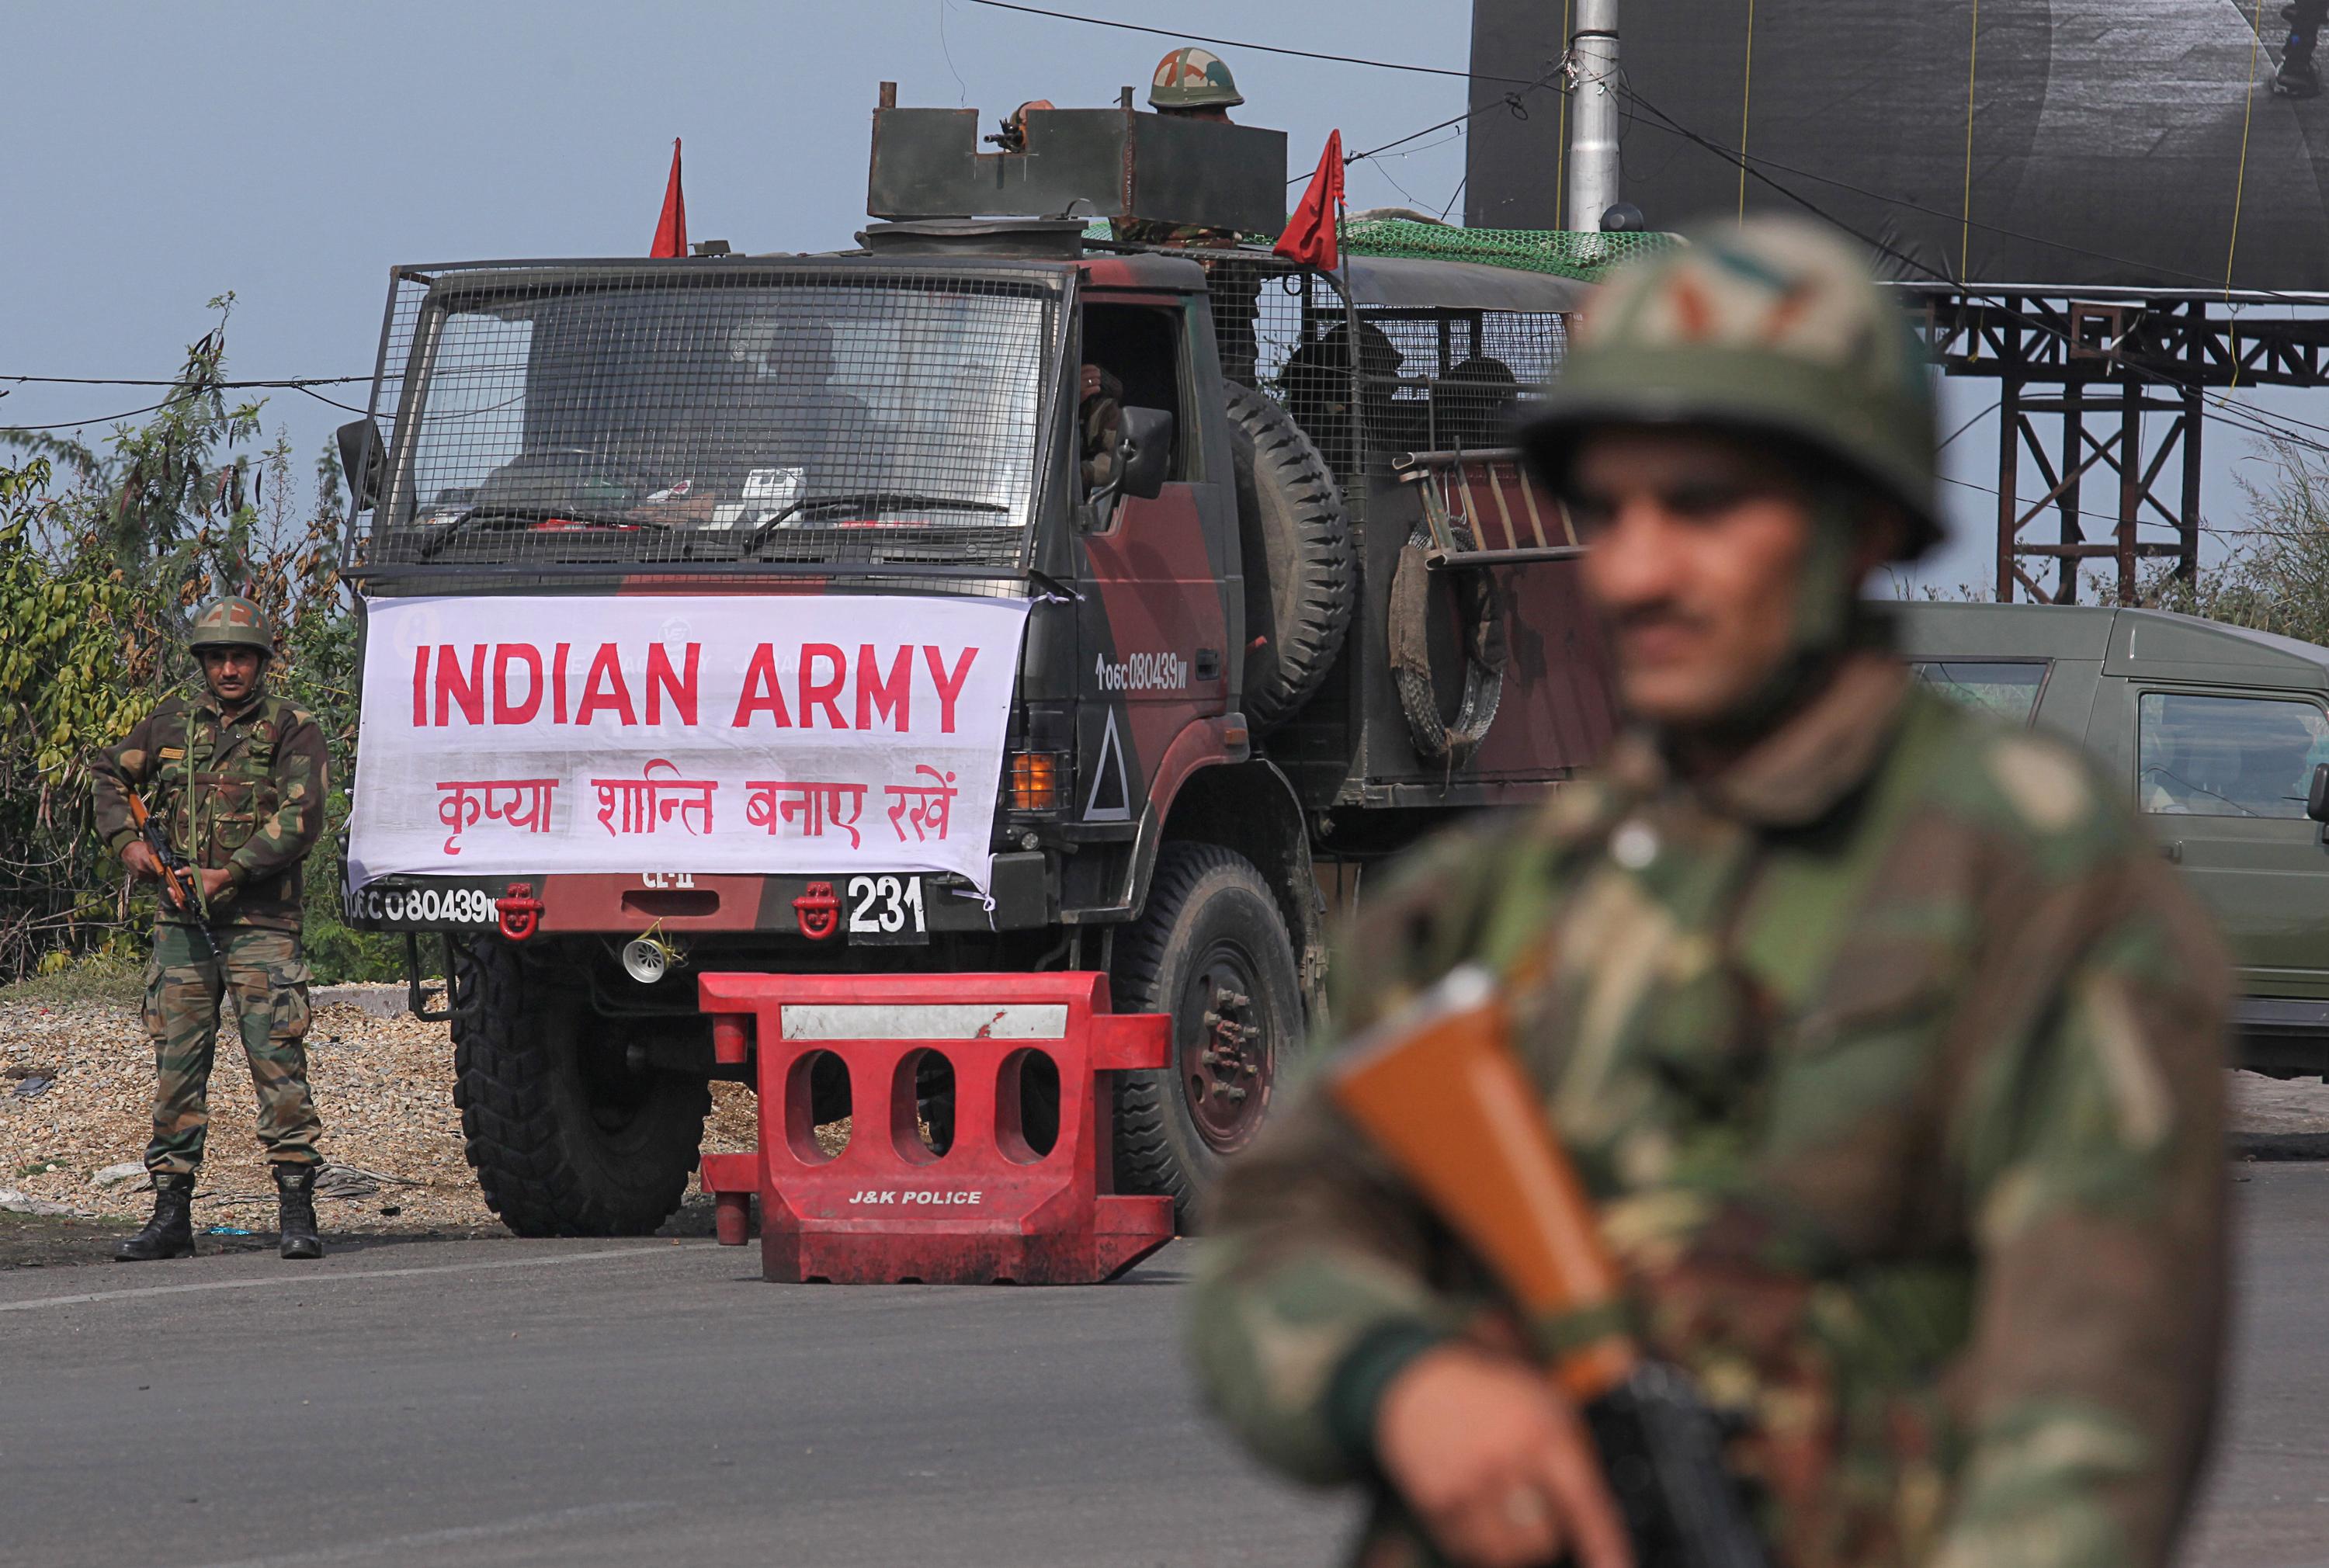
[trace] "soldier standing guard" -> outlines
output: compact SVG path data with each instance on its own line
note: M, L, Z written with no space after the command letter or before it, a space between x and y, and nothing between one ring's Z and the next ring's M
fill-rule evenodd
M1763 220L1717 231L1608 282L1523 442L1536 473L1568 502L1586 544L1579 579L1608 625L1627 731L1600 770L1534 815L1464 828L1425 847L1360 918L1334 966L1336 1028L1363 1029L1462 962L1503 975L1532 1103L1579 1167L1627 1281L1629 1325L1654 1354L1685 1369L1732 1428L1724 1455L1784 1568L2154 1568L2168 1560L2196 1483L2219 1374L2225 1265L2221 1131L2228 968L2209 922L2083 754L1954 704L1915 682L1857 596L1864 577L1939 537L1928 373L1897 305L1880 296L1859 258L1825 229ZM1578 1409L1519 1348L1529 1339L1483 1266L1322 1095L1270 1126L1223 1179L1196 1291L1193 1347L1211 1401L1262 1458L1303 1479L1369 1482L1378 1501L1362 1563L1622 1564L1626 1544Z
M157 1194L151 1220L117 1250L118 1261L147 1261L193 1253L190 1202L207 1131L206 1094L224 989L233 989L238 1026L259 1098L259 1135L269 1154L278 1194L282 1257L321 1258L313 1199L320 1124L307 1084L303 1041L308 1025L307 972L301 947L302 864L323 828L329 758L322 733L307 711L263 690L272 643L262 611L246 597L215 598L196 612L189 643L202 664L203 690L174 692L95 765L97 818L109 846L137 876L162 879L164 864L133 823L129 797L140 795L184 865L199 905L181 907L164 883L143 1013L155 1050L157 1079L151 1141L145 1159Z

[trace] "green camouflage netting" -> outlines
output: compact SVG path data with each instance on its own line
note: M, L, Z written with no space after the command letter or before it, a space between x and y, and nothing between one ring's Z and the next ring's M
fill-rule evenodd
M1349 221L1343 230L1342 247L1355 255L1463 261L1556 275L1596 283L1615 265L1663 251L1682 243L1675 235L1662 233L1586 233L1560 230L1513 230L1466 228L1410 220L1388 218ZM1087 229L1088 238L1108 239L1111 230L1103 221ZM1272 236L1248 236L1248 244L1270 245Z
M1598 281L1611 266L1667 249L1681 242L1674 236L1662 233L1586 233L1561 230L1512 230L1465 228L1400 219L1363 219L1345 224L1342 244L1354 254L1466 261Z

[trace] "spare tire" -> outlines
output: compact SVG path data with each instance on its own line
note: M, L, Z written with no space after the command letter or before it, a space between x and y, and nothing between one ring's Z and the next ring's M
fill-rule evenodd
M1232 382L1225 387L1235 468L1247 613L1242 713L1257 735L1281 722L1314 693L1343 646L1356 596L1356 565L1343 498L1320 453L1280 404L1265 395Z

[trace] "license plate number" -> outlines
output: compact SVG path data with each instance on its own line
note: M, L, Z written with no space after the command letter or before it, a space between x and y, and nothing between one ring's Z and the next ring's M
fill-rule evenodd
M910 875L857 875L847 879L844 900L850 941L872 944L922 944L929 941L921 877Z

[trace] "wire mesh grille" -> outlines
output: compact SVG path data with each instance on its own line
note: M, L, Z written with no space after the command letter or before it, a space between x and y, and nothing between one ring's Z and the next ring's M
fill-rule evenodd
M1567 322L1558 314L1466 309L1350 309L1329 278L1319 273L1287 272L1266 277L1250 310L1252 346L1235 345L1253 357L1256 386L1278 399L1318 446L1354 505L1365 487L1353 482L1404 453L1507 446L1528 406L1558 374L1567 347ZM1221 310L1221 281L1214 280L1217 329L1225 338L1242 330L1242 312ZM1223 343L1223 363L1231 361L1231 345Z
M529 568L778 564L1013 566L1023 561L1054 406L1065 281L1061 270L968 264L942 272L856 261L497 265L399 270L373 404L389 464L376 504L352 521L351 567L497 566Z

